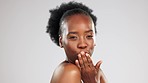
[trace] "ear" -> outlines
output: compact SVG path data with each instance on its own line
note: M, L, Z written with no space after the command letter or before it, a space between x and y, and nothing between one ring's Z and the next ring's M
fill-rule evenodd
M96 46L96 43L94 43L94 46Z
M96 39L94 37L94 44L92 45L96 46Z
M95 32L94 39L94 46L96 46L96 34Z
M62 36L59 36L59 44L61 48L63 48L62 41Z

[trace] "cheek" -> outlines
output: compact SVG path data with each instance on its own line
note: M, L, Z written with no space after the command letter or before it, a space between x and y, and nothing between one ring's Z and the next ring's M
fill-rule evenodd
M70 54L75 53L77 49L76 46L77 44L74 42L66 41L68 42L64 42L64 48L68 54Z
M95 45L95 39L93 38L94 39L90 40L87 41L88 45L89 46L93 48Z
M91 56L94 50L95 45L94 40L90 41L88 43L88 48L91 54Z
M94 43L89 43L90 50L93 50L95 45Z
M64 46L64 49L67 57L70 61L75 62L75 61L77 58L77 54L78 52L76 48L76 44L69 42Z
M68 50L72 50L75 51L77 46L78 45L74 42L67 42L67 45L66 43Z

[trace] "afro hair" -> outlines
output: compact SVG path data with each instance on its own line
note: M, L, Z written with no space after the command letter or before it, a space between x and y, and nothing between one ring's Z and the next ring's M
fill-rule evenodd
M49 33L51 39L55 44L59 46L59 37L60 23L62 17L64 13L70 10L78 8L83 10L83 11L87 12L92 19L94 23L95 28L95 32L97 32L96 29L96 25L97 17L92 14L93 10L89 8L85 5L84 4L72 1L68 3L62 3L58 8L58 6L54 9L49 10L50 14L51 12L47 27L47 31L45 32Z

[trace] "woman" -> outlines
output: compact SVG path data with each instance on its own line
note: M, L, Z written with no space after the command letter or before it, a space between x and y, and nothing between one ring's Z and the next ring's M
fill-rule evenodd
M96 83L106 83L106 80L104 75L100 68L100 66L102 62L100 60L95 66L93 63L91 59L92 54L94 49L95 43L96 26L96 22L97 18L92 14L92 10L90 9L86 6L81 3L74 2L70 2L68 3L64 3L55 9L50 10L51 16L50 16L47 28L47 33L49 33L52 40L54 42L59 46L64 49L67 57L67 59L60 64L56 69L53 74L51 81L51 83Z

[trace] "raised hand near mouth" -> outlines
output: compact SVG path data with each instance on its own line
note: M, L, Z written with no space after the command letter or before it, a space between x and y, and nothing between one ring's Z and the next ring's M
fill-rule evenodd
M80 52L82 53L78 54L78 60L75 61L75 63L80 70L81 74L81 79L82 79L84 83L100 83L99 75L100 71L99 73L100 69L100 66L102 62L103 61L98 61L96 65L94 67L94 65L89 54L84 52Z

